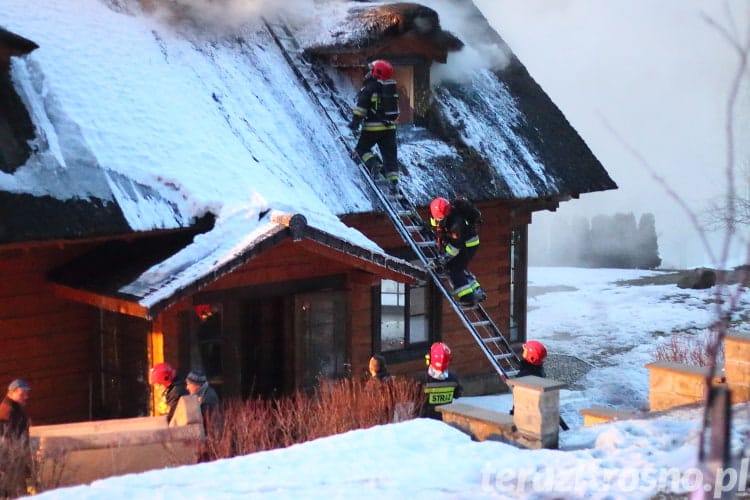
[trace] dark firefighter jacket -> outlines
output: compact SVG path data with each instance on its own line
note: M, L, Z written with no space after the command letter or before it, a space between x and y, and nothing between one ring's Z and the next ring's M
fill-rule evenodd
M363 130L368 131L373 131L394 130L396 127L395 120L398 116L388 119L382 115L383 103L385 94L396 93L396 84L395 80L385 80L379 81L374 76L369 76L363 81L363 85L357 95L356 102L356 106L353 111L355 118L364 119Z

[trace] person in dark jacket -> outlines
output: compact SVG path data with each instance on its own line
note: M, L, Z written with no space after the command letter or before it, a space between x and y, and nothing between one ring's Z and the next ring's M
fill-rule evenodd
M540 342L535 340L531 340L523 344L522 349L522 358L520 362L518 377L533 375L544 378L546 375L544 369L544 361L547 355L546 347Z
M545 378L546 374L544 368L544 361L547 355L546 347L540 342L535 340L530 340L522 345L522 354L519 366L519 371L517 377L530 376L536 376ZM563 430L568 430L568 426L564 420L560 416L560 425ZM514 415L514 407L509 411L510 415Z
M369 376L367 383L368 387L373 387L379 383L391 381L392 378L387 367L385 358L379 354L375 354L370 358L368 366Z
M442 273L444 268L447 272L456 298L465 306L473 306L486 299L486 294L473 274L468 271L468 265L477 252L480 243L477 227L481 219L481 213L466 199L457 199L451 202L442 197L436 197L430 204L430 224L436 238L438 256L434 265L437 272Z
M23 379L15 379L9 384L5 398L0 403L0 498L24 496L27 492L27 483L31 478L31 455L29 435L29 420L24 409L30 394L30 386Z
M6 395L0 405L0 436L28 442L29 438L29 421L24 409L29 397L31 389L27 382L21 379L15 379L9 384Z
M452 403L454 399L460 397L462 390L460 380L449 368L451 357L451 350L445 343L436 342L431 345L430 354L426 357L428 364L427 373L421 379L422 387L426 397L420 416L442 420L442 415L436 410L436 406Z
M217 393L209 384L206 376L202 370L192 370L186 378L186 384L189 394L197 396L199 401L201 412L204 420L204 424L208 422L213 414L218 409L220 401Z
M149 371L149 379L150 383L163 388L159 405L161 407L157 409L159 414L167 414L167 422L171 421L180 398L189 394L184 378L178 375L175 369L168 363L164 362L156 365Z
M382 165L386 179L390 182L392 191L396 190L399 177L397 154L396 121L398 117L398 93L396 81L392 79L393 67L387 60L376 60L368 65L369 70L357 95L353 116L349 124L350 129L355 133L362 124L362 131L355 148L355 152L368 168L373 175L380 169L381 161L372 151L372 147L377 145L382 155Z
M544 378L546 375L544 369L543 363L547 353L545 346L540 341L531 340L523 344L522 349L522 354L519 366L519 371L516 377L520 377L532 375ZM509 412L510 415L514 415L514 405Z

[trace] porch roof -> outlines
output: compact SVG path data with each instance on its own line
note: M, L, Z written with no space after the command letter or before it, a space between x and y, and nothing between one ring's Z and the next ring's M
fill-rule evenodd
M227 241L218 248L204 246L202 235L180 234L141 239L133 242L112 241L53 271L50 276L57 294L69 299L113 311L152 320L161 312L185 297L192 295L256 257L289 240L306 252L312 252L383 278L409 282L425 279L425 270L377 249L359 246L311 224L300 214L287 214L279 212L267 212L262 214L260 223L240 241ZM193 253L197 258L185 259L184 253Z

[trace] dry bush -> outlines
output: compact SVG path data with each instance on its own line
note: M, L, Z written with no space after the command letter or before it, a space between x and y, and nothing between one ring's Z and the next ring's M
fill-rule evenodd
M22 440L4 437L0 437L0 498L15 498L26 494L27 490L27 478L30 482L34 476L34 463L30 449L27 443Z
M200 454L202 460L210 460L220 458L226 458L276 448L278 439L274 430L264 423L272 420L273 412L272 402L257 399L247 401L235 400L229 400L223 403L220 410L214 412L206 423L206 439Z
M298 391L293 395L270 401L254 399L244 401L231 400L224 403L221 410L207 425L207 437L202 456L207 460L231 457L271 449L284 447L318 438L416 417L421 409L423 395L420 384L412 379L394 378L390 382L371 385L352 380L322 381L316 389L310 392Z
M690 337L683 334L673 334L668 343L657 346L655 356L658 361L666 361L697 366L711 366L713 362L713 354L712 350L716 344L715 334L708 334L701 337ZM718 354L723 357L723 351Z

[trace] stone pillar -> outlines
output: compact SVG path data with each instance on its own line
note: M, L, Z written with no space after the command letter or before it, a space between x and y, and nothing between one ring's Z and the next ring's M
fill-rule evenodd
M728 332L725 338L724 350L725 354L725 375L727 384L731 392L732 403L736 403L750 401L750 334L742 333Z
M507 384L512 387L514 404L514 424L520 433L527 435L531 441L538 442L540 448L549 448L554 449L558 447L560 419L559 406L559 390L566 387L566 384L554 380L533 376L527 376L506 380Z

